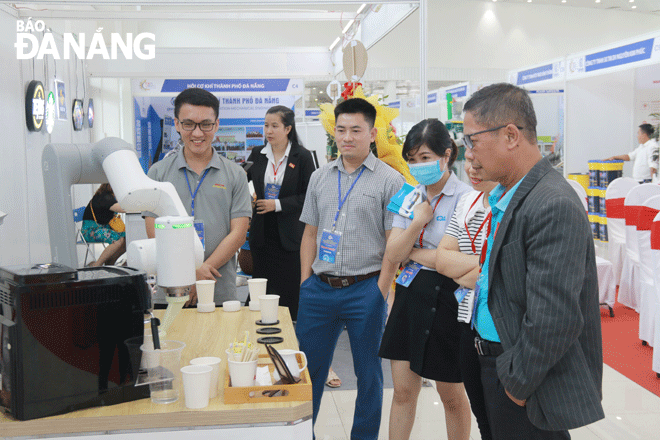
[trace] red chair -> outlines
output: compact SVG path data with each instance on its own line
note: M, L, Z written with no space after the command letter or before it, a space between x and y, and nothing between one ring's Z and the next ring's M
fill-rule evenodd
M637 237L637 223L639 220L639 214L644 202L652 196L660 194L660 185L649 183L639 185L632 188L629 192L624 201L624 214L626 226L626 250L621 275L618 300L621 304L634 309L639 312L641 299L640 286L640 276L639 241Z
M608 259L612 262L614 271L615 283L619 286L625 252L625 246L626 240L625 229L624 206L624 200L626 196L632 188L639 185L634 179L627 177L614 179L608 186L606 192L606 207L608 242Z

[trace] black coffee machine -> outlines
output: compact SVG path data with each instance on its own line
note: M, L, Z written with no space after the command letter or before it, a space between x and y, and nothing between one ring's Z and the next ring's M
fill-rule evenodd
M0 268L1 343L0 372L2 376L2 387L0 391L0 404L16 419L25 420L54 415L94 406L109 405L149 397L149 387L135 385L140 365L145 311L151 308L151 296L145 273L132 268L107 266L75 269L55 263Z

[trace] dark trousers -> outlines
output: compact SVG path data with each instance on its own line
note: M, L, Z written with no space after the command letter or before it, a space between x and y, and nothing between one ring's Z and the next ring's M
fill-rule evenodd
M525 408L517 405L506 395L505 390L496 373L496 356L478 356L481 368L481 377L488 416L493 440L518 440L522 439L531 440L539 439L558 440L571 439L569 431L545 431L534 426L529 420Z
M481 381L481 369L477 352L474 345L474 339L476 335L476 331L472 330L470 324L460 323L461 330L460 343L459 359L461 375L469 400L472 412L475 415L482 440L492 440L492 436L489 424L483 388Z

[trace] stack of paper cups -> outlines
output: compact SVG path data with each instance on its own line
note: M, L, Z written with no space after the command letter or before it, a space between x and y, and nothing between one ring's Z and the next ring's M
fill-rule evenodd
M256 311L260 310L259 297L266 294L267 284L267 278L253 278L248 280L248 285L250 302L249 305L250 310Z

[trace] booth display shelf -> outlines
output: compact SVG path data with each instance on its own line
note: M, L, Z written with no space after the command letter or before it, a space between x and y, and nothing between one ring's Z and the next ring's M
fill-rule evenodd
M219 387L217 397L211 399L208 407L194 410L186 409L182 392L178 401L167 405L152 403L149 398L115 405L91 408L56 416L26 421L17 421L5 414L0 414L0 438L71 437L85 434L88 439L100 434L102 438L126 438L127 432L136 438L151 438L158 430L158 436L168 431L176 431L176 438L187 438L186 431L192 436L199 435L201 430L213 430L215 439L236 437L237 428L242 433L267 429L279 439L289 439L312 438L311 418L312 414L311 394L303 396L303 400L260 403L224 404L224 381ZM212 313L199 313L194 309L185 309L180 312L169 329L166 338L185 342L186 346L182 352L181 366L189 365L190 359L207 356L216 356L221 358L219 378L225 378L227 364L225 350L236 339L242 340L246 330L250 332L252 341L256 342L257 336L255 323L260 317L260 312L251 312L246 306L237 312L224 312L221 307ZM280 306L278 316L284 340L277 348L299 349L288 309ZM259 355L267 355L264 345L255 343L259 348ZM162 318L164 310L158 310L153 313ZM227 436L223 434L225 428Z

